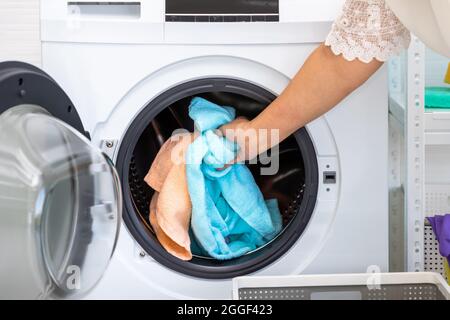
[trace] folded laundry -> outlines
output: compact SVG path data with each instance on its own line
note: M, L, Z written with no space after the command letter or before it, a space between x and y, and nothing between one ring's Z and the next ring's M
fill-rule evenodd
M429 221L432 227L439 245L439 251L442 256L447 259L447 262L450 263L450 214L445 215L437 215L433 217L428 217L428 221Z
M425 91L425 107L428 108L435 108L450 109L450 88L446 87L428 87Z
M280 231L282 227L281 217L276 200L264 201L263 196L248 168L243 164L235 164L223 170L217 170L235 158L239 147L223 137L216 135L214 130L231 121L235 118L235 110L230 107L222 107L201 98L194 98L189 108L189 115L193 119L199 135L189 146L186 156L186 168L188 187L192 205L191 229L198 246L210 256L220 260L236 258L263 245L274 238Z
M235 164L223 170L217 170L235 158L238 148L235 144L223 137L216 135L214 130L234 119L235 111L230 107L221 107L201 98L194 98L189 108L189 115L194 121L196 132L191 134L175 135L164 144L155 159L149 172L145 178L146 183L155 190L150 206L150 222L155 233L162 246L171 254L183 260L190 260L193 254L206 255L222 260L236 258L258 248L274 238L282 229L282 221L276 198L264 202L263 196L248 168L242 164Z

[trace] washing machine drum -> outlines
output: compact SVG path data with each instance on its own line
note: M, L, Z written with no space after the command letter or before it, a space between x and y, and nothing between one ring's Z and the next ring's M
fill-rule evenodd
M79 117L68 98L57 84L43 72L31 66L19 63L0 63L0 261L0 299L67 298L81 296L94 287L103 274L112 255L117 239L120 220L121 194L119 182L113 165L100 151L93 147L85 136Z
M297 241L306 229L315 207L318 187L318 165L314 146L306 129L301 129L278 146L277 150L272 150L270 157L248 165L265 199L276 199L283 217L283 229L273 241L243 256L230 260L216 260L204 255L195 255L191 261L182 261L168 253L160 244L149 222L149 204L154 191L144 182L144 178L162 145L179 129L194 130L194 125L189 116L187 107L194 97L202 97L219 105L234 106L237 116L253 118L275 99L275 95L264 88L244 80L228 78L204 78L187 81L172 87L150 101L133 120L122 140L118 151L116 164L122 184L124 201L124 221L131 234L145 251L159 263L176 272L197 278L218 279L227 279L259 271L280 259Z

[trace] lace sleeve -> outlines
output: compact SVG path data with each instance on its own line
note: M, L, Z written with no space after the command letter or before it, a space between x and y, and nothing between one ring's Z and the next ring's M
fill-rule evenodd
M392 56L397 54L402 50L408 47L411 40L410 32L406 29L386 4L384 0L347 0L344 6L343 12L333 25L332 29L325 42L325 45L330 46L335 55L342 54L345 59L350 61L358 59L366 63L370 62L374 58L380 61L386 61Z

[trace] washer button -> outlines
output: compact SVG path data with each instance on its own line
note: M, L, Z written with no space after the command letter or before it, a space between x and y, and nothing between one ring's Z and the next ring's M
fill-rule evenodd
M279 16L277 15L269 15L267 16L266 17L266 21L269 22L279 22Z
M209 16L196 16L195 19L196 22L209 22Z
M223 16L210 16L210 22L223 22Z
M224 16L224 22L235 22L237 21L237 17L235 16Z
M251 21L251 17L249 16L237 16L237 22L249 22Z
M252 16L252 22L262 22L266 21L266 17L265 16L261 16L257 15L259 16Z

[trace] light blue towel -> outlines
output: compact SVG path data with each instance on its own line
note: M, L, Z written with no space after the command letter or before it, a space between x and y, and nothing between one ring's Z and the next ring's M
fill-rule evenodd
M189 147L186 156L186 166L188 186L192 204L191 230L197 246L211 257L221 260L236 258L263 245L274 238L281 231L282 221L278 206L277 200L264 201L263 196L248 168L242 164L235 164L224 170L217 170L234 159L238 150L237 145L224 138L215 134L213 130L235 119L235 110L230 107L222 107L201 98L194 98L189 108L189 115L194 121L196 130L201 134ZM200 254L196 251L194 244L193 249L193 254Z

